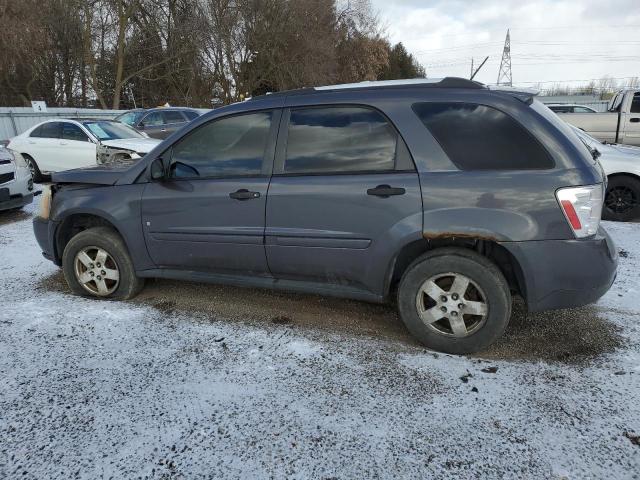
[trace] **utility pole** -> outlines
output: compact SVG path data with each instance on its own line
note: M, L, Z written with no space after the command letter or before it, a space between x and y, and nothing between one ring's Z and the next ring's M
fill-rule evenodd
M512 71L511 66L510 43L510 33L508 28L507 32L501 61L498 76L497 85L503 85L512 86Z
M472 70L470 78L470 80L473 80L476 75L479 71L485 64L489 58L489 56L487 56L478 67L474 72L473 67L473 61L472 64Z

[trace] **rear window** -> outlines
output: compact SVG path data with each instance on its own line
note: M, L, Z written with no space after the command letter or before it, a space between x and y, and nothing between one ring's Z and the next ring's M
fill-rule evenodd
M548 169L554 166L553 160L542 146L529 132L510 116L492 107L471 103L437 103L415 103L412 108L422 122L435 138L453 163L461 170L519 170Z

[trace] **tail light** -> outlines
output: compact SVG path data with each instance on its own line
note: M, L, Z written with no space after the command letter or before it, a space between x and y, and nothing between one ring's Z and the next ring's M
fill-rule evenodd
M602 212L604 197L604 190L602 184L585 186L560 188L556 192L556 197L568 222L577 238L582 238L594 235L598 229Z

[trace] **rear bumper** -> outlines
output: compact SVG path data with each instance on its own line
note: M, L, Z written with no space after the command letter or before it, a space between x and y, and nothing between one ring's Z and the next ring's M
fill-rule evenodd
M594 238L581 240L562 240L515 242L505 242L501 243L517 260L521 268L521 280L523 292L529 311L538 311L561 308L568 308L582 306L596 301L608 291L616 277L618 260L618 254L614 243L605 230L601 227Z

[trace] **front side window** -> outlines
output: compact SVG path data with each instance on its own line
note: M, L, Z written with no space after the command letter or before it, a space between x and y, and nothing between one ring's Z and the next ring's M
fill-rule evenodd
M63 123L62 130L62 138L66 140L79 141L88 142L89 138L85 132L78 126L74 124L70 123Z
M296 174L305 173L336 173L366 171L385 171L394 169L397 138L396 132L381 113L367 108L347 106L342 107L317 107L293 109L290 115L284 172Z
M58 139L61 137L61 122L48 122L43 124L34 130L30 135L30 137Z
M630 111L632 113L640 113L640 92L634 94Z
M574 113L593 113L593 110L590 109L586 107L579 107L579 106L574 108Z
M153 112L144 117L141 123L142 124L147 127L161 126L165 123L161 112L157 111L158 112Z
M138 121L141 118L142 114L141 112L128 112L116 117L116 119L115 120L128 125L130 126L134 126Z
M426 128L430 131L452 162L461 170L520 170L553 168L554 163L548 153L528 131L510 116L492 107L470 103L439 103L414 103L413 109Z
M272 112L259 112L214 120L198 128L179 141L173 146L171 157L172 162L171 173L173 178L191 178L259 175L261 172L272 121Z
M182 113L190 120L192 120L198 117L199 116L198 112L190 110L184 110Z

